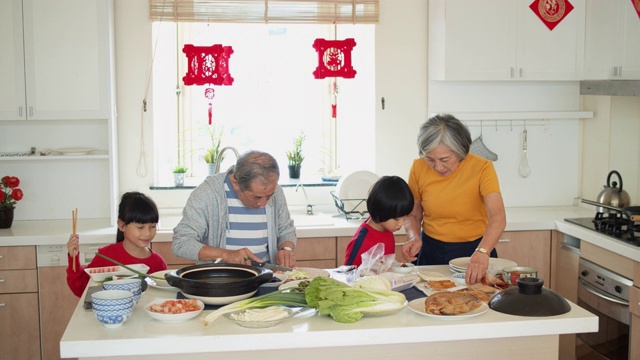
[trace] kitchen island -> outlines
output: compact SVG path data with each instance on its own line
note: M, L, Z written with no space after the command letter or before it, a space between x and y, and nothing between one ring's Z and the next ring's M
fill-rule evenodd
M431 358L464 359L558 359L558 334L593 332L598 328L598 317L571 303L570 313L548 317L526 317L503 314L489 309L485 314L462 320L439 320L417 314L407 307L395 314L383 317L366 317L353 324L338 323L311 310L304 311L273 328L263 329L249 329L241 327L224 318L219 318L208 327L203 326L199 318L180 323L163 323L149 317L142 308L156 298L176 298L176 292L150 288L142 296L131 317L120 328L108 329L96 320L92 312L83 308L80 301L67 327L60 344L62 357L77 357L81 359L119 358L124 359L173 359L177 358L202 359L229 357L236 359L277 359L298 357L308 359L348 358L381 359L417 356ZM450 274L449 266L428 266L419 269ZM211 311L205 310L200 316L205 316Z

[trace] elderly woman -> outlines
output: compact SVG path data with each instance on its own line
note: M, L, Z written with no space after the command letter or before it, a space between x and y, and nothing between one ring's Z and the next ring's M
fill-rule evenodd
M419 265L448 264L450 260L460 257L470 257L465 279L469 285L480 281L487 271L490 257L498 257L495 247L506 225L506 216L497 176L492 162L470 153L471 138L469 130L462 122L450 115L436 115L424 123L420 128L417 141L420 158L413 161L408 183L415 199L414 208L404 225L408 239L402 250L403 256Z

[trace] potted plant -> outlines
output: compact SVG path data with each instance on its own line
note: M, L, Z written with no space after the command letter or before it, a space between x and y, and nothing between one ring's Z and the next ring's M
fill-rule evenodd
M19 178L14 176L5 176L0 179L0 228L11 228L14 216L14 211L16 203L22 199L24 195L22 190L19 188L20 182Z
M215 171L215 164L220 153L221 143L223 131L223 127L217 132L215 128L215 124L211 127L207 127L210 136L211 142L211 148L207 149L205 154L204 159L208 166L208 175L214 175ZM223 155L220 159L220 163L224 159Z
M184 185L184 181L185 173L186 173L188 169L181 165L177 165L172 171L174 175L174 182L175 186L182 186Z
M299 136L294 139L294 149L286 153L288 160L289 177L293 179L298 179L300 176L300 172L301 164L305 158L302 154L302 145L305 139L305 135L302 131Z

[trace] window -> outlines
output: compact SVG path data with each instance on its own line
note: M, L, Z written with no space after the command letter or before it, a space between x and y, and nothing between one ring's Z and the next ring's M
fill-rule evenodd
M212 110L212 124L217 131L222 131L222 147L231 146L242 152L253 149L269 152L277 159L281 170L281 180L288 177L286 152L294 147L294 140L302 131L306 137L303 148L302 178L317 178L340 168L363 167L361 154L372 141L375 112L374 43L374 25L260 24L192 23L154 22L154 57L152 74L155 181L157 185L172 183L171 169L179 164L189 167L187 175L197 185L207 174L207 165L204 160L205 150L211 146L208 121L209 102ZM216 95L211 101L204 96L205 86L183 86L182 78L186 73L186 56L181 52L185 43L200 46L218 44L234 47L229 63L229 69L234 81L231 86L213 86ZM314 79L313 73L317 65L317 55L312 45L316 38L335 39L354 38L357 44L353 50L353 65L358 74L354 79ZM331 108L334 80L337 85L337 119L332 118ZM220 169L224 170L235 162L235 156L228 151Z

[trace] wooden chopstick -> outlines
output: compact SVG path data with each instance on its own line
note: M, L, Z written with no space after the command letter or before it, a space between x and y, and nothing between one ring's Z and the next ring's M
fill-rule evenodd
M72 210L72 230L73 234L76 234L77 224L78 209L77 208L74 210ZM72 258L73 264L73 271L76 272L76 256L77 254L75 250L74 250Z

